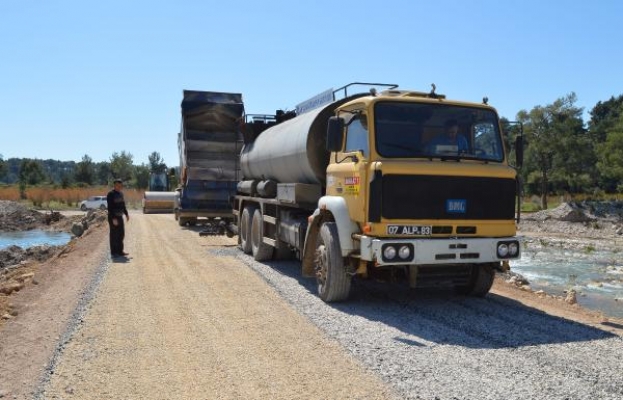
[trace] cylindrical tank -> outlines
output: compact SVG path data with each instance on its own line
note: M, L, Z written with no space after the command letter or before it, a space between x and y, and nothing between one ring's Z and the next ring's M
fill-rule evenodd
M326 172L330 154L326 149L326 136L328 119L333 115L336 107L364 94L360 94L342 99L320 108L308 112L274 126L262 132L255 141L244 146L241 153L241 168L244 179L274 180L280 183L294 183L325 184Z

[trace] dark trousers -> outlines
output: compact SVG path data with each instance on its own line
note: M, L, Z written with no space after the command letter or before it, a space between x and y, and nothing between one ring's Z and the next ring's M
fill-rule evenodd
M109 217L108 221L110 229L110 249L112 255L123 255L123 242L125 234L124 223L123 216L120 217L115 217L119 223L115 226L112 221L113 217Z

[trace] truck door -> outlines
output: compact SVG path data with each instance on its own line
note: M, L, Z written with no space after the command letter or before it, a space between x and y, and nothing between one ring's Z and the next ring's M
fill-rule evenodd
M346 126L344 151L337 154L327 169L327 194L343 197L346 201L352 221L365 222L366 190L365 182L367 182L366 169L370 153L369 137L366 114L359 113L350 120Z

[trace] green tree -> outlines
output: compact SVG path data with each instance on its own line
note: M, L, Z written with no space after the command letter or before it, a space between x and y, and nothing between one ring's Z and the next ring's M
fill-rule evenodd
M75 176L75 181L83 183L88 185L92 185L95 181L95 166L92 160L89 156L85 154L82 158L81 162L77 163L76 167Z
M19 177L19 183L26 185L36 185L42 182L47 178L43 170L41 163L36 160L27 159L23 159L23 160L20 166Z
M70 175L68 174L65 174L61 175L61 186L63 189L67 189L68 188L72 185L73 181Z
M158 152L154 151L148 156L149 166L150 171L153 172L158 173L165 172L167 168L167 166L161 156Z
M593 141L594 147L600 149L597 153L601 153L612 144L603 146L606 141L608 136L608 132L613 130L623 112L623 95L616 97L612 97L608 100L604 102L599 101L590 112L591 118L588 124L590 135ZM612 174L611 171L607 171L608 167L603 165L597 168L600 174L597 177L599 187L608 192L612 192L617 189L618 179L615 178L616 174ZM604 162L606 154L599 154L600 162ZM611 138L611 141L615 139Z
M598 150L598 158L597 167L601 174L606 178L617 184L616 188L619 192L623 191L623 186L621 183L623 179L623 105L617 120L612 127L607 129L606 134L606 140L597 146Z
M110 169L114 178L119 178L128 181L132 180L134 171L133 156L129 152L121 151L121 153L114 152L110 160Z
M95 169L95 176L97 184L102 185L107 185L112 177L113 178L111 170L110 163L105 161L104 162L100 162L96 164Z
M588 128L595 143L602 143L606 141L608 131L609 131L618 123L621 113L623 113L623 94L615 98L613 95L609 100L603 102L599 101L589 113L591 118L588 124Z
M2 154L0 154L0 180L2 180L6 177L8 170L7 166L3 158Z
M523 110L518 113L517 119L523 123L526 140L526 168L522 171L524 179L529 183L534 183L535 171L538 171L538 192L541 198L541 205L542 209L547 209L547 197L552 179L566 190L570 190L587 180L587 172L592 166L594 162L594 150L583 126L582 109L575 106L576 95L571 93L546 106L537 106L528 112Z
M135 173L134 171L135 181L135 187L139 189L147 189L149 185L150 171L149 166L145 164L140 165L135 167Z

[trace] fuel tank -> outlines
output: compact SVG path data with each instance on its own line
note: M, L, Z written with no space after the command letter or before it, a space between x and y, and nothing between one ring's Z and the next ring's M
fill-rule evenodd
M330 154L326 149L326 136L328 119L334 115L334 110L341 104L366 94L360 94L347 97L310 111L265 130L251 143L245 145L241 151L240 164L244 180L274 180L280 183L301 183L325 185L326 173Z

